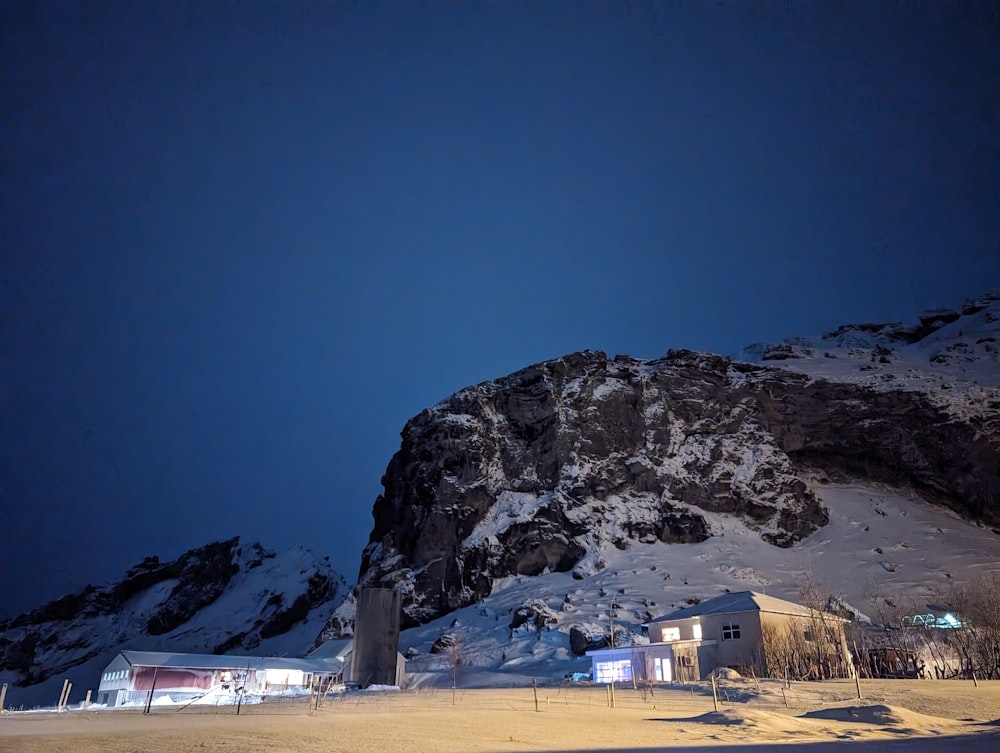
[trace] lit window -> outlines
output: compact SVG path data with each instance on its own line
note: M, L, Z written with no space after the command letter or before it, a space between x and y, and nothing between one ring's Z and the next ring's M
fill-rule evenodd
M595 671L595 682L601 683L620 682L628 682L632 680L632 672L631 661L629 659L604 662L596 662Z
M740 625L734 623L730 624L722 624L722 640L737 640L741 638L740 629Z
M696 640L702 640L702 628L700 623L696 623L692 626L693 628L693 638Z
M680 640L680 632L679 627L666 627L662 629L662 641L665 642L676 641Z
M668 682L672 681L671 662L669 658L654 658L654 669L655 679L658 681Z

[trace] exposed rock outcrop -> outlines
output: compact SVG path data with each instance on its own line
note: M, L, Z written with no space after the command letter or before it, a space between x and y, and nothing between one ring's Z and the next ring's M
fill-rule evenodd
M587 651L602 649L610 645L608 634L602 627L595 625L577 625L570 628L569 635L570 650L574 656L584 656Z
M670 351L664 359L642 360L587 351L534 365L504 378L467 388L411 419L403 429L401 446L383 477L384 492L373 505L374 527L362 559L359 584L394 585L403 592L405 628L482 599L501 577L567 570L582 577L602 569L601 549L608 544L623 549L640 542L698 542L713 535L715 515L736 516L774 546L788 547L827 523L827 513L803 481L804 467L913 486L928 498L991 525L1000 524L1000 411L990 411L989 395L976 397L981 410L955 411L919 385L864 378L840 380L686 351ZM964 312L927 314L916 328L889 328L888 339L906 341L959 324ZM869 369L886 368L895 355L882 337L859 356ZM788 350L788 360L823 359L805 339ZM998 302L969 308L983 322ZM855 338L856 330L844 330L826 337Z

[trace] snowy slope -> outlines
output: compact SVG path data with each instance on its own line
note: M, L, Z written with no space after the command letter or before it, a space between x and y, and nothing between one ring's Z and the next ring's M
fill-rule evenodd
M799 583L808 572L822 589L878 619L878 601L886 596L918 606L934 600L939 593L988 569L1000 570L1000 536L909 493L869 484L832 484L813 481L809 484L830 510L830 523L792 548L778 548L763 542L755 532L730 516L717 515L710 522L720 535L695 544L634 543L623 551L607 544L600 554L608 562L605 570L580 580L565 572L511 578L497 584L492 594L478 603L402 633L401 650L411 655L407 668L416 683L450 684L452 658L446 653L431 653L431 646L443 635L454 635L460 657L459 682L460 686L501 685L530 681L531 677L558 678L574 671L589 671L591 660L571 654L569 632L575 626L594 636L610 634L610 604L615 603L616 643L643 641L641 623L685 605L688 599L706 599L728 591L755 590L794 601L799 599ZM549 623L539 631L531 621L513 630L509 627L518 607L542 604Z
M755 344L744 349L737 357L750 362L764 363L827 380L860 384L884 390L899 389L918 391L954 415L962 417L996 414L1000 411L1000 291L969 301L954 309L933 309L920 313L917 323L864 324L846 325L821 336L794 337L777 344Z

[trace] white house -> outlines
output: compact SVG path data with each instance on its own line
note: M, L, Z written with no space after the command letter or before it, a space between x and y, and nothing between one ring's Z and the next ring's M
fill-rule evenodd
M717 666L756 667L756 671L776 673L786 666L792 655L797 661L823 658L844 674L849 674L851 663L843 631L846 620L831 614L818 612L799 604L751 591L724 594L678 610L648 622L650 645L610 648L587 652L592 657L594 682L643 680L668 682L694 680L706 676Z

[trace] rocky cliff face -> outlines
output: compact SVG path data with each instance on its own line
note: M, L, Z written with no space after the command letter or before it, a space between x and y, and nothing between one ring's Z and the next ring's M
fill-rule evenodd
M344 580L324 561L300 547L278 554L255 543L243 544L236 538L193 549L170 563L151 556L128 571L120 581L104 586L87 588L0 623L0 678L21 689L66 677L81 676L80 689L96 688L95 679L118 650L126 648L217 653L306 653L313 639L344 595ZM11 695L11 703L31 703L31 693Z
M652 361L585 351L535 365L504 378L467 388L409 421L402 432L402 444L383 477L384 492L373 505L374 527L362 559L359 584L392 584L404 591L404 627L419 624L485 597L501 577L568 570L581 579L602 569L605 545L622 549L645 542L698 542L713 536L712 515L735 515L775 547L789 547L827 523L827 512L804 482L804 468L912 486L933 500L994 526L1000 524L1000 393L990 381L972 377L1000 373L995 334L1000 316L1000 297L988 297L961 310L924 317L919 325L856 325L816 339L800 338L775 346L759 346L748 354L757 364L682 350Z

